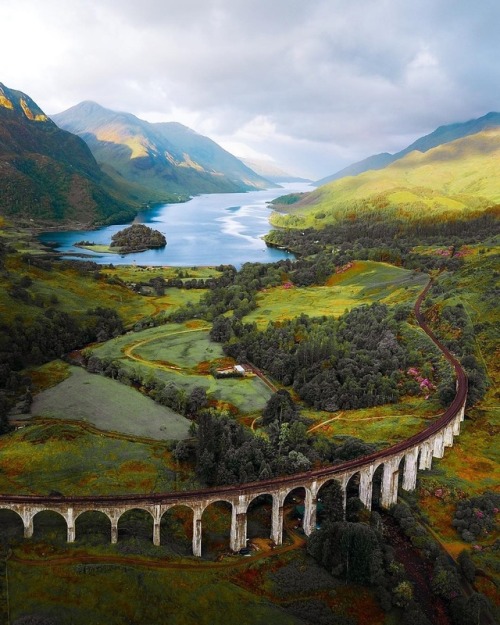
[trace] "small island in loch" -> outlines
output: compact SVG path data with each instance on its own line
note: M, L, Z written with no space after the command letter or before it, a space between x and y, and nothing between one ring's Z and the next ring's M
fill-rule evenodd
M112 236L110 245L98 245L89 241L82 241L75 244L76 247L90 248L94 251L125 254L145 251L145 250L165 247L167 243L165 236L157 230L148 227L143 224L132 224L131 226L121 230Z

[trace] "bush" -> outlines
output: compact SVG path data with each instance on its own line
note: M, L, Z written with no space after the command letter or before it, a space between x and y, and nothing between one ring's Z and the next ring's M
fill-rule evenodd
M486 492L479 496L463 500L458 502L452 524L460 533L464 541L468 542L472 542L480 536L485 536L496 528L496 516L500 508L500 494L492 492Z

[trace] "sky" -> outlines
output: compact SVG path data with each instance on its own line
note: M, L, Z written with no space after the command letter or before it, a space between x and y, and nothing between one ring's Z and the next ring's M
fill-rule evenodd
M211 138L237 156L266 160L293 174L318 179L372 154L398 151L440 125L472 119L500 109L500 2L494 0L35 0L0 0L0 83L26 93L48 114L58 113L82 101L91 99L110 109L130 112L147 121L177 121Z

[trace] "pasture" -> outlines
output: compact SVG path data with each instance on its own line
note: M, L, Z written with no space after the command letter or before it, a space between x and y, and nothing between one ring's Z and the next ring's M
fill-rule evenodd
M81 421L89 423L103 430L120 432L128 435L163 440L177 440L187 438L190 424L187 419L143 395L136 390L111 379L98 375L91 374L79 367L69 367L71 375L58 384L41 392L35 396L31 409L32 416L46 418Z
M428 280L428 275L399 268L385 263L369 261L356 261L351 268L342 273L334 274L328 281L327 286L295 287L286 290L282 286L272 288L258 294L257 298L258 308L243 318L245 322L255 322L261 329L267 326L268 321L279 321L296 317L303 313L310 316L340 316L347 310L363 304L379 302L391 305L414 301Z
M174 461L165 442L130 440L123 436L100 432L84 424L53 420L32 422L24 428L0 437L0 492L8 494L48 494L52 491L58 491L65 495L117 494L175 490L185 484L182 488L194 487L191 473Z
M92 348L92 353L102 359L116 360L121 366L137 373L143 380L151 376L164 383L171 383L189 393L195 387L202 387L222 406L233 407L239 412L247 414L262 410L272 393L258 377L215 379L210 373L210 366L225 360L220 345L209 340L209 326L201 323L171 324L145 330L136 334L129 333Z

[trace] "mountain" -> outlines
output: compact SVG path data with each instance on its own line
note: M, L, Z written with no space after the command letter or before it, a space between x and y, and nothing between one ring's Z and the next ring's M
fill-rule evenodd
M73 220L86 224L132 218L141 203L140 198L130 199L130 187L125 190L103 173L85 142L80 138L56 126L30 97L22 92L11 89L0 83L0 214L50 220Z
M267 188L272 185L210 139L178 123L151 123L140 119L131 113L111 111L93 102L86 101L51 117L59 126L82 137L87 143L97 160L110 175L144 186L159 199L173 193L185 196L204 193L239 192Z
M334 174L318 180L315 184L319 186L347 176L355 176L366 171L382 169L405 156L413 151L418 151L424 153L431 149L467 136L475 134L481 131L500 126L500 113L491 112L481 117L464 122L441 126L431 133L420 138L406 148L394 154L386 153L371 156L363 160L348 166Z
M271 181L278 184L280 183L293 182L312 182L309 180L290 174L267 160L261 160L245 158L240 157L240 160L251 169L258 174Z
M452 219L476 215L490 209L497 211L500 203L500 127L495 127L448 142L423 152L414 150L381 170L371 170L355 176L343 178L319 187L290 206L283 207L284 216L273 216L273 224L298 227L311 226L317 227L343 219L357 219L370 214L409 220Z

